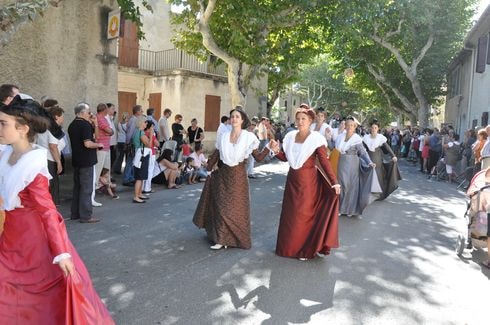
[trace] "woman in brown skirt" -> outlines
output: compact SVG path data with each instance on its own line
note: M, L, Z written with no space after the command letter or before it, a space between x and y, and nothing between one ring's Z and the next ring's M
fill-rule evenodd
M264 148L260 153L258 149L259 141L254 134L246 130L250 122L242 107L238 106L229 113L232 130L224 132L216 144L217 148L208 160L208 171L212 170L217 164L217 167L206 180L193 220L195 225L206 230L208 238L215 244L209 248L217 250L227 246L247 249L251 248L250 215L250 203L249 186L247 174L247 158L251 155L259 162L269 153L269 148Z

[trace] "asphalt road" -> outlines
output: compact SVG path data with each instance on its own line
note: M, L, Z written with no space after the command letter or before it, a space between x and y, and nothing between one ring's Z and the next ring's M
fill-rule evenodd
M189 185L177 190L168 190L158 186L146 205L132 204L130 188L124 188L118 201L98 196L104 207L95 208L95 215L103 220L97 224L82 224L66 220L70 237L89 269L95 286L118 324L403 324L489 324L488 304L490 288L490 272L477 264L486 257L483 250L467 251L460 259L454 252L456 237L465 227L463 220L466 198L454 185L428 180L414 168L402 163L402 180L398 190L385 201L373 203L360 218L341 217L340 224L341 247L324 259L301 261L275 256L274 252L287 164L276 162L256 168L258 178L251 181L252 223L253 248L249 250L233 249L211 251L204 231L196 228L191 221L203 185ZM69 217L69 200L60 207L65 217Z

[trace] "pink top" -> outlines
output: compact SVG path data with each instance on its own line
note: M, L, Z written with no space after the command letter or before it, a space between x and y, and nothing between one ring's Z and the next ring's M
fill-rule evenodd
M110 145L111 135L108 134L103 130L108 128L111 129L109 122L107 120L104 115L98 114L97 115L97 120L99 132L97 142L102 143L103 145L103 150L107 151L110 150Z

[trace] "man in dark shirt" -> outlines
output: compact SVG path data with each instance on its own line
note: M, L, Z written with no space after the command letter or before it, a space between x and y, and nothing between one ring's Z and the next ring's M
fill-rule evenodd
M78 220L82 223L95 223L101 221L93 217L92 212L92 207L91 196L93 188L94 178L94 166L97 162L97 149L104 147L101 143L96 143L94 139L94 128L97 128L97 118L91 114L89 105L85 103L80 103L75 106L74 111L76 116L68 128L72 151L72 163L74 171L74 178L73 197L71 207L71 220Z
M198 122L196 118L191 119L191 126L188 127L187 132L190 146L194 145L195 146L197 144L201 145L202 144L202 140L204 140L204 130L200 127L198 126Z

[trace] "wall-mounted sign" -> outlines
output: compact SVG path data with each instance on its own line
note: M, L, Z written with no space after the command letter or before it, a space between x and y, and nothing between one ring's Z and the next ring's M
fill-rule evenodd
M107 39L111 39L119 37L120 29L120 10L117 10L109 12L108 17Z

